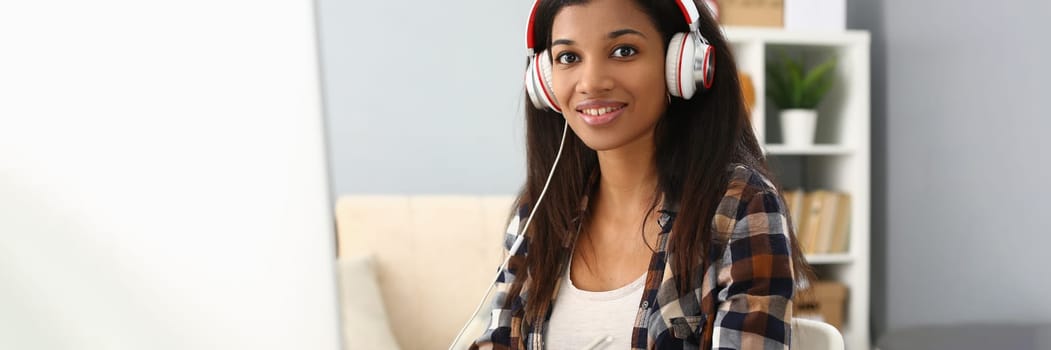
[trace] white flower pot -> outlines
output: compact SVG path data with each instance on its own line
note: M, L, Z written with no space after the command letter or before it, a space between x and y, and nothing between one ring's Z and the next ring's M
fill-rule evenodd
M809 146L814 144L814 140L816 125L817 111L810 109L788 109L780 111L780 116L783 141L786 146Z

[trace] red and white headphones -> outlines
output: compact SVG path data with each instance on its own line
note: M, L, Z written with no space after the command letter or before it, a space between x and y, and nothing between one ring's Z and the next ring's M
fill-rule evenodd
M714 79L714 49L700 33L698 26L699 12L693 0L675 0L683 14L691 31L687 33L676 33L669 42L666 59L666 81L668 90L671 95L685 99L689 99L695 95L699 83L702 90L710 88ZM534 20L540 0L535 0L528 20L527 37L527 45L530 62L527 68L525 80L526 90L534 106L540 110L549 109L562 114L562 112L551 87L551 63L549 49L537 55L534 50Z

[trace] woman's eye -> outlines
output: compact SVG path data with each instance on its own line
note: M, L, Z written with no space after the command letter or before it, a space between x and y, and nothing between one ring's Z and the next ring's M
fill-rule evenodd
M576 62L579 58L575 55L571 53L561 53L556 59L557 62L561 64L570 64Z
M618 57L626 57L635 55L637 53L635 48L627 46L623 46L616 48L613 53L613 56Z

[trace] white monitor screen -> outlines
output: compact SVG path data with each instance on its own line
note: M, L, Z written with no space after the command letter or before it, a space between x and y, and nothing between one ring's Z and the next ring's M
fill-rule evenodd
M311 1L260 2L216 1L143 2L106 0L96 1L3 2L0 6L0 267L0 349L338 349L340 340L333 263L335 256L332 208L325 144L314 5Z

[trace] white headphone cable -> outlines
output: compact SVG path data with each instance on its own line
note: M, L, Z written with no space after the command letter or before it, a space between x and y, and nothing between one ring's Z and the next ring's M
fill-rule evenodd
M524 234L528 228L537 209L547 190L561 156L568 130L568 119L564 125L563 133L557 154L544 186L523 227L517 234L516 240L512 245L507 256L501 265L482 299L466 323L461 329L450 345L449 350L453 350L460 340L467 328L476 317L490 295L500 274L507 268L510 258L516 254L524 238Z

